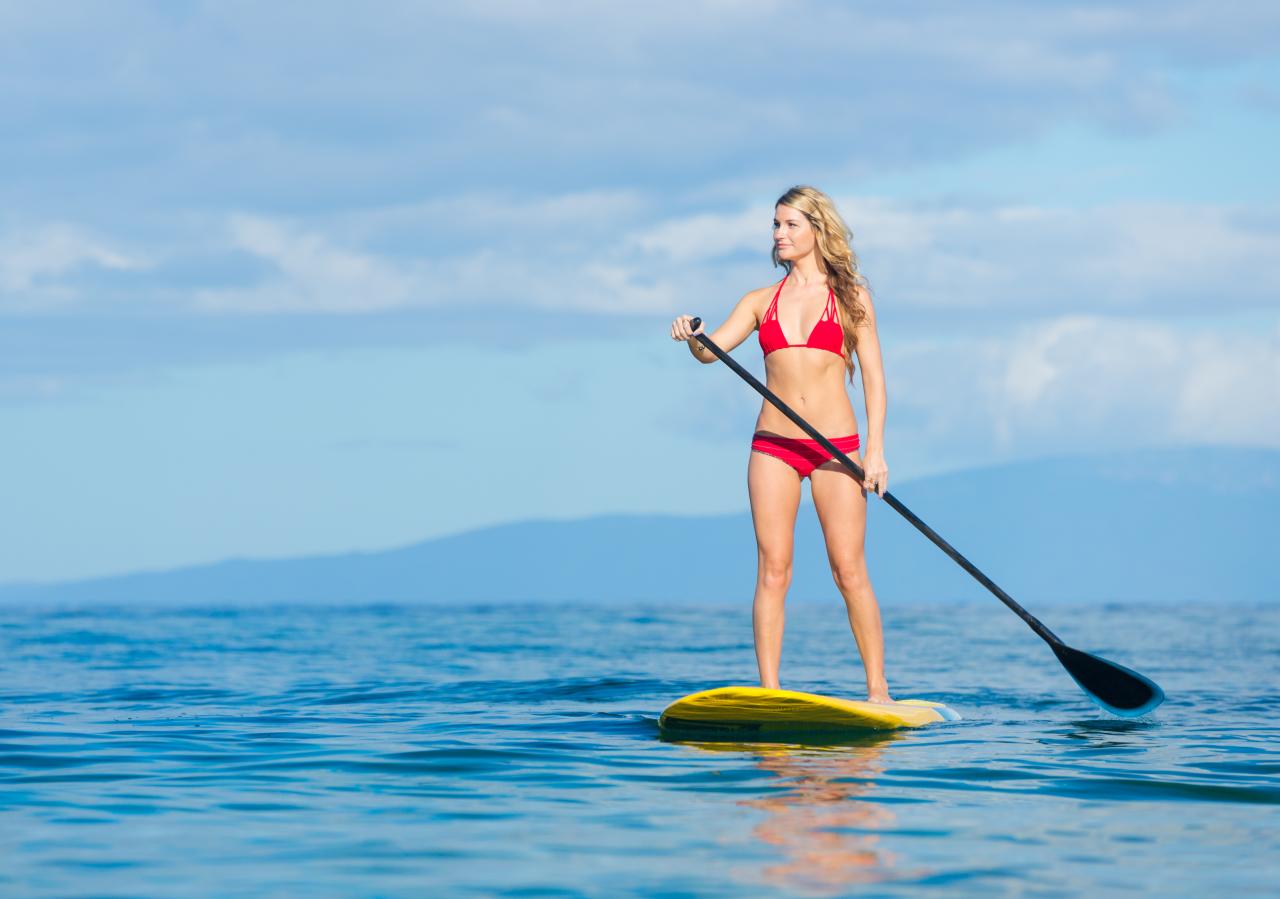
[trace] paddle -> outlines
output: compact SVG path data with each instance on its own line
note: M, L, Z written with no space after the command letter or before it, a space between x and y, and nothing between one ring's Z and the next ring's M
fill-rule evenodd
M1047 642L1061 664L1092 700L1105 710L1122 717L1136 717L1152 710L1164 701L1164 693L1157 684L1137 672L1113 662L1068 646L888 491L881 498L1023 620L1039 636ZM695 337L744 380L829 452L861 481L863 477L862 469L705 335L699 334ZM702 321L695 316L691 325L695 331Z

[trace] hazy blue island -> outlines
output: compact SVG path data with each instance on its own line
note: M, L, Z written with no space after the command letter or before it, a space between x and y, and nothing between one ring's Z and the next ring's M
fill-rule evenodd
M903 483L894 494L1023 604L1115 601L1270 602L1280 596L1275 540L1280 520L1280 451L1214 447L1055 458L949 474ZM609 515L569 521L528 521L485 528L384 551L273 560L242 560L54 584L0 585L0 602L175 603L180 604L573 601L608 603L685 601L750 603L755 573L755 548L749 513L715 516ZM987 596L984 590L890 509L873 500L868 548L873 580L882 603L961 600ZM814 511L806 501L799 512L792 598L837 600Z

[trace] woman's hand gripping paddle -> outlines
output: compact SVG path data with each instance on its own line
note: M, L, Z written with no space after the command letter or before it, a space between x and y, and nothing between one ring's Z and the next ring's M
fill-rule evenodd
M1152 710L1165 700L1163 690L1147 677L1118 664L1068 646L890 493L886 491L881 498L1023 620L1038 635L1045 640L1066 670L1093 701L1106 710L1121 717L1136 717ZM818 442L861 481L865 478L862 469L705 335L697 333L696 339L812 438ZM694 318L691 323L694 331L701 325L701 318Z

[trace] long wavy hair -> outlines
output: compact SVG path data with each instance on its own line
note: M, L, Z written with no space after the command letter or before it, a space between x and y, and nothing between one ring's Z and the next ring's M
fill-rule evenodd
M851 246L853 235L829 197L814 187L801 185L790 188L774 203L796 209L805 215L815 232L818 258L837 300L844 337L843 352L848 377L852 381L854 373L853 354L857 346L856 330L868 318L868 313L858 298L858 287L870 291L869 284L860 272L856 255ZM774 266L782 265L789 275L793 266L789 261L779 260L776 244L771 252Z

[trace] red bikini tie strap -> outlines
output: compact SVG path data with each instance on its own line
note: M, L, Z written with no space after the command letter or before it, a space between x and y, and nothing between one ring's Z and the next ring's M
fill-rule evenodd
M782 280L770 304L762 321L768 321L776 318L777 314L776 309L781 290L790 273L787 273Z

